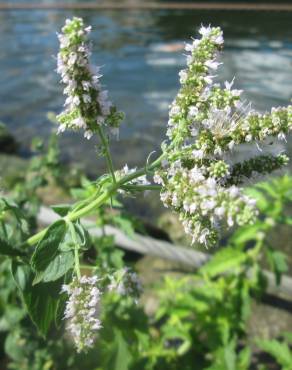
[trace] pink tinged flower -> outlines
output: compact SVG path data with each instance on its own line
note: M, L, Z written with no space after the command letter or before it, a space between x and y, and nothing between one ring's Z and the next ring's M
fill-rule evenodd
M215 44L220 45L222 45L224 43L224 39L222 34L219 35L213 40Z

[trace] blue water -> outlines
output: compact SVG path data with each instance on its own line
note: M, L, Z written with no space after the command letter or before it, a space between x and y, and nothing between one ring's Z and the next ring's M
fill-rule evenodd
M245 90L245 98L253 101L254 108L263 111L279 105L287 105L291 99L292 91L292 30L291 13L281 13L180 11L78 11L36 10L24 11L0 11L0 120L6 123L24 147L28 147L31 138L36 135L47 137L52 126L45 117L48 110L57 113L61 111L63 102L62 88L55 73L55 60L53 56L57 54L58 46L56 31L60 29L65 19L74 15L83 16L86 22L93 25L94 52L93 57L95 63L103 66L103 81L109 90L111 98L126 115L126 119L120 133L120 140L113 144L115 164L119 166L126 162L130 165L141 165L149 152L158 149L165 132L169 104L175 96L178 86L177 72L184 66L182 44L195 34L201 23L222 26L225 34L226 45L223 57L224 66L218 73L218 81L230 80L236 75L236 88ZM62 137L63 156L68 160L77 161L92 170L94 161L95 142L85 142L78 134L67 134ZM100 167L100 160L95 166Z

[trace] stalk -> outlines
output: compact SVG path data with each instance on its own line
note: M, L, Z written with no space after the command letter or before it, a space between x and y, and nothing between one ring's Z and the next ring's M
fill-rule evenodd
M116 183L115 173L113 165L113 163L109 148L109 145L104 133L103 129L99 125L98 130L98 132L100 136L104 150L105 150L105 155L108 169L111 174L113 181L113 183Z
M159 166L161 162L166 154L162 154L162 155L146 168L142 168L138 170L131 174L125 176L118 181L114 183L106 189L103 193L90 203L80 209L73 211L63 218L67 222L73 222L78 219L83 217L102 205L111 197L115 194L118 189L132 180L141 176L145 175L147 172L152 170ZM26 242L22 245L27 247L35 245L38 241L42 239L49 227L47 227L26 240Z

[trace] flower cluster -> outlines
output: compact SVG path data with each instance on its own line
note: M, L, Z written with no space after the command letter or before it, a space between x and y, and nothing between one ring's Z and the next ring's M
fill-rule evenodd
M110 278L111 282L108 287L109 291L113 291L122 296L127 296L129 295L134 298L137 304L137 302L143 289L138 275L129 268L127 266L121 270L116 271Z
M89 58L91 54L91 45L88 39L88 35L91 31L91 27L85 27L82 19L74 17L72 20L66 20L66 23L58 37L60 42L60 50L57 57L57 71L61 76L61 80L66 86L63 93L68 96L65 102L65 110L56 117L60 124L59 128L59 132L63 132L66 128L78 130L83 129L85 138L90 139L94 132L97 132L100 126L107 126L116 131L123 116L123 113L117 111L113 105L108 99L108 91L102 89L100 81L101 76L99 67L92 67L89 62Z
M98 279L96 276L90 277L83 276L79 279L75 277L70 284L62 286L62 292L67 293L69 297L66 305L64 318L68 320L68 328L72 336L78 352L92 347L97 337L97 332L101 327L101 323L99 319L99 305L101 292L96 286Z
M179 72L181 87L177 96L170 107L167 135L170 141L163 148L166 164L155 173L154 181L162 185L161 198L165 206L169 207L179 214L187 233L191 234L193 242L209 245L217 243L220 226L231 227L236 224L241 225L253 222L257 214L255 202L244 194L243 190L236 186L255 175L268 173L287 164L287 157L281 154L275 155L262 153L261 142L272 136L285 140L286 135L292 128L292 105L285 108L273 108L271 112L262 114L251 110L250 104L241 101L241 90L232 89L234 81L225 83L223 87L214 82L215 73L219 66L218 55L223 46L223 35L220 28L202 27L199 31L201 38L193 40L192 44L186 44L187 58L187 68ZM241 143L255 144L260 153L241 163L233 163L231 153Z

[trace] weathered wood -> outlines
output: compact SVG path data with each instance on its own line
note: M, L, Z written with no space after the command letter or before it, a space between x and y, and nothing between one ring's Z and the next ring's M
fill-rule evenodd
M37 9L48 10L56 10L60 9L65 10L76 10L80 9L85 10L152 10L206 10L210 11L214 10L227 11L292 11L292 4L286 3L278 3L276 0L275 3L254 3L242 2L238 3L232 2L197 2L193 3L189 2L143 2L120 2L109 1L105 2L93 2L71 3L67 2L45 3L14 3L4 2L0 3L0 10L33 10Z
M212 256L202 252L180 246L175 246L169 242L158 240L148 236L145 236L135 233L133 238L131 238L122 231L110 225L106 225L104 230L107 235L113 235L115 238L116 245L126 250L137 252L143 254L166 259L191 268L196 269L200 267L208 261ZM281 286L276 286L274 274L268 271L263 271L268 281L268 292L277 295L282 294L286 297L292 299L292 278L288 276L282 276ZM42 206L38 218L39 224L48 225L60 218L52 210ZM98 237L102 236L103 230L94 226L93 222L89 220L82 220L82 223L89 228L89 233L93 236Z

